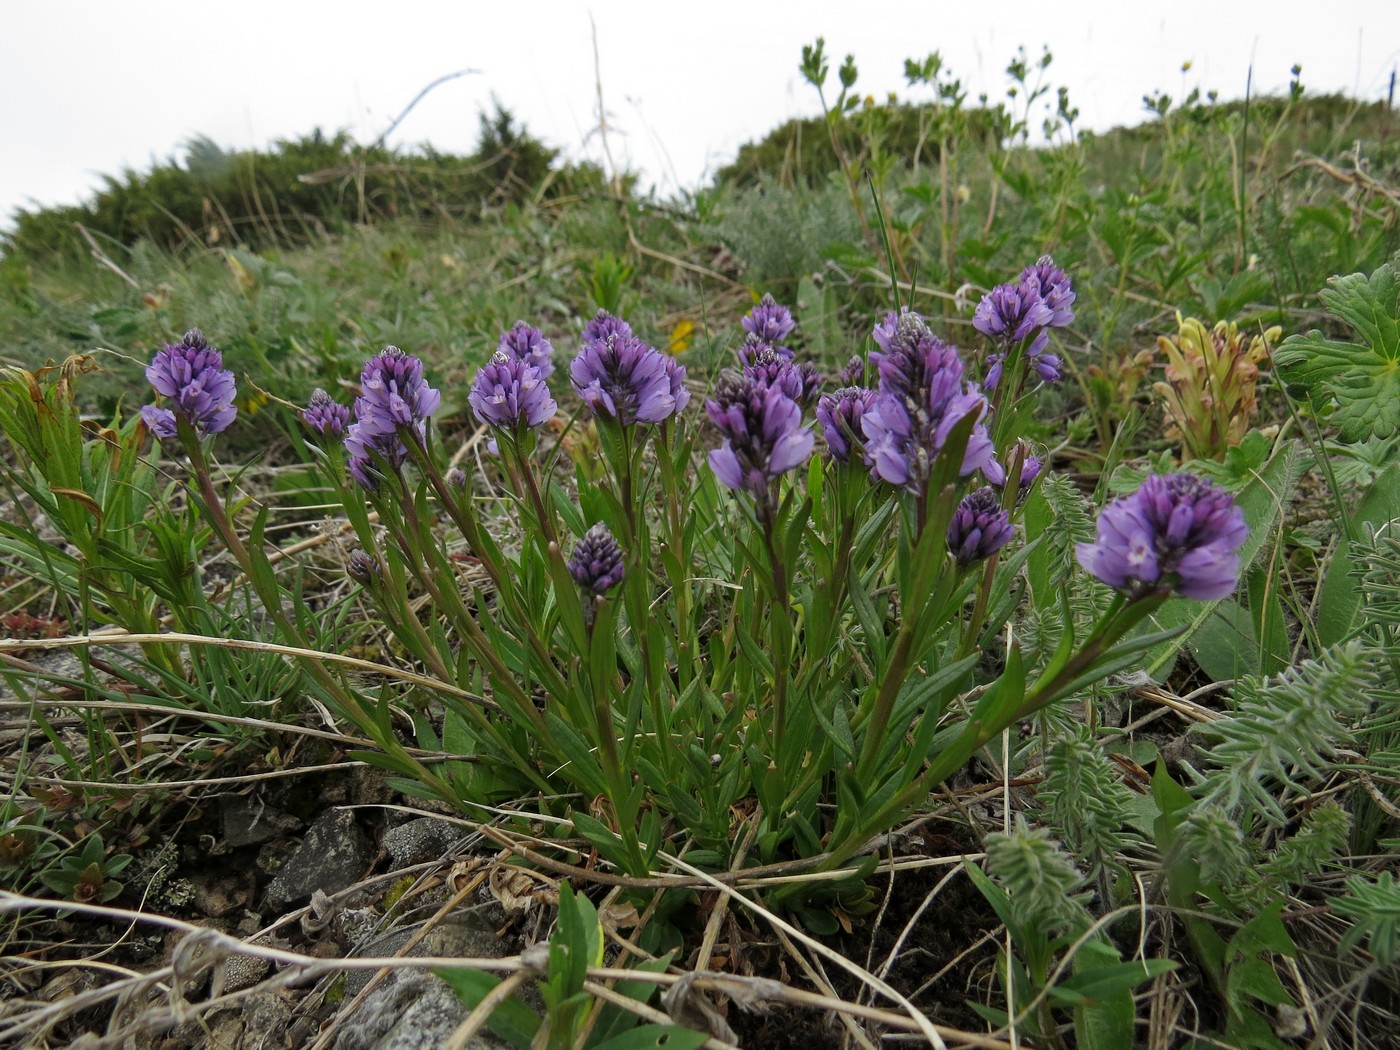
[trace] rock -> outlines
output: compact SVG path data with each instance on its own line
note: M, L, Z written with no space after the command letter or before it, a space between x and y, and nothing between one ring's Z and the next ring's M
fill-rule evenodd
M237 954L227 959L224 964L223 992L228 993L244 990L257 984L267 976L271 968L270 960L256 956Z
M204 915L219 918L227 916L248 904L251 897L248 879L234 876L197 876L193 881L195 907Z
M386 831L381 842L382 848L389 854L395 867L401 868L437 859L447 852L455 842L464 837L464 831L451 822L431 817L422 817Z
M436 1050L445 1045L467 1014L467 1008L443 981L422 971L398 970L389 976L363 1003L352 1018L343 1023L334 1050ZM468 1050L501 1050L509 1046L487 1033L479 1033L466 1044Z
M332 894L355 884L364 874L371 856L371 848L367 837L359 828L352 813L344 810L328 810L312 825L301 844L287 859L267 888L267 902L276 909L307 900L316 889Z
M208 1043L209 1050L237 1050L244 1045L245 1026L241 1018L235 1014L234 1016L221 1018L212 1025Z
M306 1043L294 1041L287 1031L294 1007L301 999L297 993L285 990L252 993L242 1002L242 1020L245 1032L245 1041L243 1046L263 1050L286 1050L293 1046L310 1045Z
M224 846L236 848L260 843L279 836L299 831L303 825L296 818L263 804L260 800L244 796L233 796L222 799L221 812Z
M508 948L487 924L470 912L462 912L450 916L436 926L408 953L408 957L428 957L447 958L478 957L499 958L509 954ZM385 958L395 955L421 928L421 924L384 932L363 945L357 944L354 952L356 956ZM367 985L373 972L365 970L347 972L346 985L347 995L353 996Z
M431 975L415 970L396 970L387 976L350 1017L340 1019L339 1031L334 1050L372 1050L394 1027L417 999L422 995L435 979ZM348 998L357 993L347 982L346 991Z

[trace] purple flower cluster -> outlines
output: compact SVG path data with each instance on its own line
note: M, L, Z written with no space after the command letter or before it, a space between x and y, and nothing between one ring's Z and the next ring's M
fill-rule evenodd
M966 566L988 558L1008 542L1013 534L1010 519L994 489L985 485L964 497L955 510L947 530L948 548L960 565Z
M391 345L366 363L361 375L361 394L355 405L356 420L345 432L345 444L349 457L348 467L353 478L366 488L376 489L379 478L379 461L396 470L408 457L403 435L410 434L422 446L426 439L426 419L440 406L440 393L425 382L421 360Z
M960 470L964 476L984 466L993 455L993 447L982 421L989 405L974 384L964 382L962 361L956 349L935 338L919 314L907 311L897 318L891 313L873 334L882 352L872 353L879 373L879 393L873 404L863 410L861 423L865 438L865 455L875 474L886 481L922 492L933 463L954 427L970 415L977 419L965 450Z
M853 355L837 376L837 387L854 387L863 385L867 363L865 358L859 355Z
M749 336L739 347L736 352L742 366L747 367L760 357L775 357L783 361L793 361L796 352L789 347L772 345Z
M1048 255L1022 271L1018 283L998 285L982 299L975 311L973 325L978 331L992 339L1000 350L989 357L986 385L990 390L998 385L1006 352L1016 344L1025 344L1027 357L1043 382L1052 383L1060 379L1060 360L1055 354L1046 353L1049 329L1068 326L1074 319L1072 307L1076 297L1070 280Z
M1119 591L1131 591L1143 586L1172 589L1183 597L1210 601L1228 596L1237 586L1240 563L1238 551L1248 536L1243 514L1230 495L1208 480L1186 473L1149 476L1134 494L1111 502L1100 515L1095 542L1077 544L1079 563L1096 578Z
M781 347L781 343L795 328L795 321L789 309L777 303L770 294L764 294L760 301L741 321L748 339L776 347ZM793 356L788 350L788 357Z
M792 359L792 352L783 349L761 344L747 343L739 351L743 366L743 373L769 386L778 386L792 399L803 405L809 405L818 395L824 378L810 362L797 362ZM752 352L746 358L744 353L746 349Z
M854 447L863 444L862 417L876 401L877 391L857 386L846 386L832 393L823 395L818 402L816 409L816 419L822 428L829 456L833 461L844 464L849 462Z
M343 435L350 424L351 414L350 408L335 401L324 389L315 388L306 409L302 413L303 420L311 429L324 436L337 438Z
M1066 327L1074 322L1074 314L1072 308L1076 298L1071 281L1063 269L1056 267L1051 256L1046 255L1039 258L1034 265L1023 269L1019 280L1025 284L1035 283L1041 297L1052 313L1048 325L1055 328Z
M1054 317L1050 308L1041 297L1037 283L1031 282L998 285L982 299L974 313L973 326L981 333L1004 344L1023 341L1033 334L1037 334L1037 343L1049 338L1044 331Z
M737 351L741 365L747 370L753 366L771 370L779 363L792 362L796 352L782 342L795 330L796 323L789 309L775 301L770 294L764 294L759 303L740 320L746 336ZM803 387L821 382L811 365L795 366L804 370ZM801 396L789 393L796 399L801 400ZM814 384L810 395L815 396Z
M622 581L624 574L624 563L623 554L617 542L605 524L597 523L590 528L576 546L567 566L570 573L580 588L596 595L602 595Z
M160 438L169 439L178 437L178 419L186 420L200 439L225 430L236 417L237 409L232 403L237 391L233 373L222 368L222 354L212 347L199 329L193 328L186 332L179 343L166 345L156 353L146 371L146 376L156 393L170 399L172 408L149 405L142 407L142 416L148 428Z
M726 372L717 383L714 397L706 402L707 415L725 437L723 445L709 454L709 462L719 481L730 489L747 492L760 500L765 498L770 482L805 462L814 446L814 434L802 426L802 407L780 387L751 376Z
M504 354L509 358L536 367L541 378L547 380L554 371L552 344L545 338L540 330L521 321L517 321L508 331L502 333L496 354Z
M623 319L615 316L600 308L592 319L586 324L583 332L582 339L584 345L605 340L610 336L614 335L631 337L634 333L630 325Z
M519 357L512 357L504 350L498 350L490 361L478 371L467 399L477 419L485 425L516 433L541 426L556 414L557 404L550 394L544 374L539 366Z
M596 416L613 418L625 426L641 423L661 423L682 410L690 396L685 384L685 369L673 359L635 337L626 322L600 310L584 330L584 346L571 365L571 378L575 389Z

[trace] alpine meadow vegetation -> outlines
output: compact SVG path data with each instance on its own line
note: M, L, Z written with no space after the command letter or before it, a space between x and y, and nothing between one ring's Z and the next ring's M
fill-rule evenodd
M192 1045L234 1019L251 1041L255 997L280 996L266 1045L391 1046L368 1019L389 971L457 997L441 1046L467 1047L481 1032L520 1048L873 1046L888 1036L940 1047L1387 1047L1400 997L1400 283L1400 120L1388 106L1307 94L1298 68L1285 98L1147 97L1144 126L1089 134L1045 53L1010 60L1005 98L975 100L937 52L905 62L905 98L862 95L854 55L836 67L818 38L798 65L822 113L747 146L713 184L672 200L641 191L634 177L561 162L498 106L474 158L403 154L320 134L252 156L192 142L186 158L116 179L86 205L22 213L0 240L0 680L0 909L6 917L0 1043L28 1046ZM285 890L332 815L339 847L374 834L341 881ZM435 950L430 935L469 912L490 914L492 952ZM394 835L432 825L435 847L401 854Z

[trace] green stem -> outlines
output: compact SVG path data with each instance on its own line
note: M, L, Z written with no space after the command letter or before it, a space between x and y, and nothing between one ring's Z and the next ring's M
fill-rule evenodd
M773 718L773 755L782 757L787 718L787 704L792 642L791 604L786 566L780 551L777 519L778 515L773 505L774 494L769 490L757 503L759 528L763 533L769 560L773 591L770 599L769 618L774 671Z
M180 440L189 456L195 480L209 521L250 582L267 612L289 645L301 648L304 639L282 609L281 596L275 585L268 588L266 574L255 570L253 557L236 532L213 483L203 451L189 423L181 418L178 423ZM380 731L377 721L363 706L318 660L302 657L297 660L360 730L373 739L403 768L412 771L414 776L444 799L455 797L450 785L413 757L391 736ZM271 573L271 567L263 554L261 567Z
M1126 598L1120 594L1081 648L1061 668L1038 681L1015 709L992 722L970 719L959 737L941 751L931 764L903 790L898 792L866 820L834 837L822 869L837 868L858 851L874 829L887 827L903 812L961 767L979 750L1009 726L1025 719L1058 698L1060 694L1104 655L1109 648L1161 605L1169 595L1169 589L1150 589L1145 587Z

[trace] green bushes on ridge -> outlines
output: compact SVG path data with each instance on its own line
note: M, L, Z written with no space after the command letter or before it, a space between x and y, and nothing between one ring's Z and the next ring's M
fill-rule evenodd
M18 211L13 231L0 237L0 251L35 258L88 250L80 227L96 240L130 245L143 238L167 250L195 244L240 244L254 249L299 243L347 225L392 217L433 217L468 213L485 205L558 192L564 184L599 181L590 169L556 169L557 152L534 138L498 103L493 114L480 114L480 143L469 157L439 152L429 147L410 153L378 145L360 146L344 130L329 136L319 129L300 138L277 140L269 150L225 150L204 136L189 141L183 161L169 159L144 172L129 169L120 176L104 175L104 187L83 204Z

